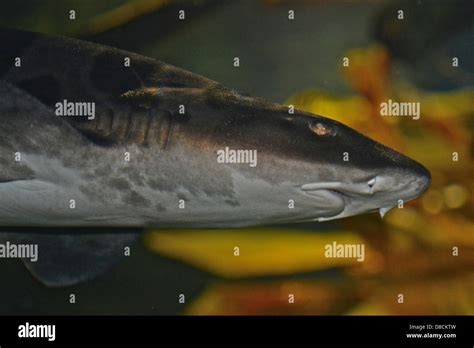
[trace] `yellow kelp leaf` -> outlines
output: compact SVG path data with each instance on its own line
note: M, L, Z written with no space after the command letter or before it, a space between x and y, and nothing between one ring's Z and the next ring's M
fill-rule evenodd
M460 246L474 247L474 222L470 219L462 215L447 211L445 213L433 216L426 216L425 218L430 221L425 224L425 230L428 225L429 234L428 234L422 230L417 229L412 232L417 233L429 242L431 246L438 245L455 246L462 247Z
M452 162L453 152L457 152L463 159L469 160L469 146L460 145L456 147L445 139L433 133L425 132L416 137L403 136L403 139L405 154L413 158L422 160L425 165L430 169L449 170L455 169L459 166L459 162Z
M390 79L391 61L388 50L381 46L378 45L367 48L359 48L348 51L345 56L348 58L348 64L342 65L341 70L346 78L352 86L354 90L363 95L378 105L380 101L386 99L390 92Z
M293 105L297 108L319 115L325 116L343 123L354 128L368 126L370 121L367 116L371 113L371 106L365 97L355 96L340 97L328 94L322 91L314 90L307 90L297 95L290 97L285 104Z
M466 120L474 114L474 89L461 89L453 91L439 92L425 92L418 90L414 87L407 88L406 82L403 84L397 85L396 92L401 101L411 101L415 100L420 102L422 117L427 116L431 119L464 119Z
M390 239L389 243L378 250L383 253L383 259L378 264L378 269L369 269L368 267L348 268L343 270L344 273L354 278L369 279L376 279L377 276L386 281L390 280L402 283L409 280L451 277L456 274L462 274L467 272L471 272L474 267L474 250L472 246L457 244L434 246L426 245L415 239L411 241L400 239L401 231L389 231L395 236Z
M94 17L91 21L84 25L83 34L91 35L104 32L113 28L119 27L139 17L160 9L171 3L173 0L135 0L131 1L129 0L105 13L102 13Z
M211 285L202 295L186 308L185 314L192 315L291 315L338 314L353 306L366 296L357 289L351 281L342 282L324 281L273 281L262 283L251 282L239 283L216 283Z
M232 278L267 275L289 274L294 273L321 270L333 267L352 266L361 266L361 264L370 263L374 256L365 241L356 234L351 232L311 232L294 229L250 228L234 230L186 230L152 231L145 236L145 244L152 250L163 255L189 263L194 266L220 276ZM358 262L356 258L331 258L325 257L325 249L327 245L332 246L334 241L338 244L364 244L365 262Z
M428 279L421 277L414 281L405 283L397 282L381 285L377 291L372 292L373 296L369 299L346 313L352 315L371 315L376 314L399 315L474 315L474 274L470 274L458 275L454 277L448 277Z

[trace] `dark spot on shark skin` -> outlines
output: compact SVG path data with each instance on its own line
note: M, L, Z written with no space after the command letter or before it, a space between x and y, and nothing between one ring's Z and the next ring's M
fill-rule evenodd
M150 201L148 200L137 192L133 190L129 190L125 195L123 199L124 202L135 207L139 206L143 207L147 207L150 206Z
M84 173L83 172L82 177L85 181L91 181L95 180L95 175L92 173Z
M187 201L187 199L186 195L185 195L182 193L178 192L177 195L178 199L181 200Z
M240 203L236 200L232 200L229 199L225 200L225 203L233 207L240 206Z
M156 210L160 212L165 212L167 209L162 205L158 203L157 205L156 203Z
M109 185L114 188L121 190L128 190L130 189L130 185L128 181L126 179L120 178L113 178L109 180Z
M172 182L168 182L161 179L162 178L159 178L155 179L150 179L146 182L148 186L154 190L159 191L173 192L174 191L178 188L178 186Z
M132 183L136 186L142 187L145 186L145 181L142 175L138 172L136 168L132 167L126 167L122 169L122 171L131 183Z
M94 176L99 177L104 177L110 175L110 174L112 171L110 164L106 164L101 166L94 171Z
M94 185L80 185L79 187L79 191L85 195L90 201L99 201L103 203L107 203L107 199L103 196L99 194Z
M226 203L228 203L227 201L236 203L235 202L234 197L235 192L232 190L230 191L222 190L222 192L220 195L219 193L215 191L214 187L213 186L213 190L205 189L203 190L205 194L211 197L213 196L217 196L219 195L223 197L227 197L231 198L227 200ZM238 203L237 204L238 206Z
M132 173L130 176L131 181L137 186L141 187L145 186L143 177L138 173Z
M63 164L65 168L71 168L73 167L75 162L74 163L74 159L70 157L67 157L62 160L62 164Z
M148 186L154 190L160 190L160 186L158 181L157 183L157 180L153 179L151 179L146 182Z
M83 162L84 164L78 166L78 163L72 163L72 165L75 169L77 167L86 169L83 171L82 176L85 180L89 180L94 181L98 178L102 178L107 177L112 173L112 169L109 164L103 165L99 167L94 170L92 165L85 164L89 162ZM104 182L103 183L105 184L105 180L103 180ZM90 167L92 169L87 169Z

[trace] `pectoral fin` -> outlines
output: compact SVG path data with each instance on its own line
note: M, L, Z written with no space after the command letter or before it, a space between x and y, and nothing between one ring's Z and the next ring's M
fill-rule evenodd
M26 233L22 232L8 233L0 232L0 240L12 243L38 245L38 250L37 260L23 259L25 265L36 279L48 286L55 287L68 286L93 279L116 265L125 254L127 246L131 248L141 234L134 232L121 233L113 232L102 233L100 229L74 229L67 233L58 234L53 232L43 233Z

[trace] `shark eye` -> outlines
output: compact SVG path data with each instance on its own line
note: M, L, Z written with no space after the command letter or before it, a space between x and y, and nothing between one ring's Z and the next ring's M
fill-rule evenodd
M309 124L309 126L310 130L314 133L319 136L333 136L336 134L335 130L331 127L320 122L313 122Z

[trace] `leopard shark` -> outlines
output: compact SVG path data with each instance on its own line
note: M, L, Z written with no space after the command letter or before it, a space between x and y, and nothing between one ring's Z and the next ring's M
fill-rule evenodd
M95 277L123 255L124 246L129 245L143 228L236 228L250 226L332 220L372 212L383 214L400 203L415 199L429 188L430 172L418 162L367 137L335 120L242 94L217 82L151 58L86 41L10 29L0 29L0 211L0 239L19 240L39 243L39 262L26 264L38 279L50 286L69 285ZM254 154L254 166L239 160L218 161L221 151ZM132 232L114 233L121 229Z

